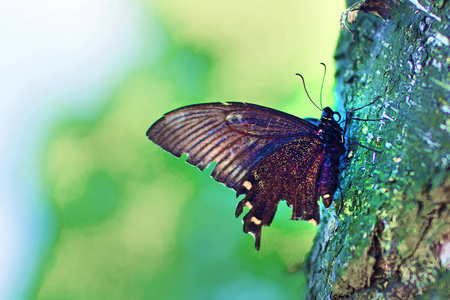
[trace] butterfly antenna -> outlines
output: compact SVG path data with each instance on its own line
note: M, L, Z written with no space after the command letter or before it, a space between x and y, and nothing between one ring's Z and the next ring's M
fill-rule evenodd
M323 107L322 102L322 98L324 82L326 74L326 64L322 62L320 64L324 66L324 71L321 85L320 92L320 107Z
M311 98L308 93L307 90L306 86L305 81L302 75L298 73L295 74L298 76L302 79L302 81L304 88L306 94L309 100L313 103L315 107L319 109L321 112L322 110L322 109L318 107L315 103Z

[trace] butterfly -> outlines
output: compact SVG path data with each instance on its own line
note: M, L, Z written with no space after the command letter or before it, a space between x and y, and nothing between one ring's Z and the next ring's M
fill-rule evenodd
M302 119L283 112L255 104L236 102L198 104L182 107L167 113L150 127L147 132L148 138L165 150L179 158L184 153L188 155L187 162L203 170L212 163L217 162L211 175L215 180L236 191L236 197L245 193L244 198L237 205L235 216L239 217L247 206L248 211L243 218L243 232L252 234L255 238L255 248L259 251L263 226L270 226L280 201L285 200L288 206L292 208L292 220L307 220L317 224L320 219L318 202L321 196L326 209L330 206L338 184L340 158L345 152L344 129L338 124L342 116L328 107L324 108L320 119Z

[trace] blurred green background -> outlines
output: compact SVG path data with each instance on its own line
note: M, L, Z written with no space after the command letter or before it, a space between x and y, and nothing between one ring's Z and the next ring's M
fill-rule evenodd
M17 179L4 189L17 191L2 209L18 215L3 224L2 238L9 251L4 256L9 264L0 276L8 279L1 287L6 298L71 299L296 299L306 292L307 283L301 271L292 272L310 250L316 230L310 223L289 221L291 211L282 201L272 226L263 230L261 251L254 250L254 238L242 232L242 222L234 217L236 203L235 192L216 182L209 176L211 169L202 172L165 152L148 140L145 135L149 126L166 112L185 105L216 101L244 101L271 107L302 117L319 117L320 113L307 99L297 73L304 74L310 95L318 102L323 69L319 63L326 63L329 71L323 91L324 105L333 105L334 65L333 55L339 33L339 17L344 8L344 1L308 1L304 0L260 1L153 0L145 1L82 1L75 2L42 1L33 5L27 2L15 3L6 13L14 22L6 37L12 41L3 51L15 59L5 59L13 73L3 71L4 82L19 82L5 90L22 101L2 105L11 110L2 122L15 129L7 143ZM15 128L14 123L19 117L23 124Z

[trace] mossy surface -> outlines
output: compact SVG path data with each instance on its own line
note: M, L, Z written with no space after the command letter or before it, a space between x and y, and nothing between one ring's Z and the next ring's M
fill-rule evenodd
M318 235L306 266L310 282L309 299L411 299L421 295L445 296L449 294L447 270L442 266L439 258L440 248L450 235L450 105L450 21L450 4L446 1L436 2L431 6L424 6L430 13L420 10L409 1L392 3L390 17L384 20L371 14L360 13L353 28L354 36L349 32L342 32L337 49L336 97L343 111L349 111L377 101L353 113L353 117L364 119L383 119L376 121L351 121L347 133L347 154L341 163L340 192L336 194L333 207L323 212Z

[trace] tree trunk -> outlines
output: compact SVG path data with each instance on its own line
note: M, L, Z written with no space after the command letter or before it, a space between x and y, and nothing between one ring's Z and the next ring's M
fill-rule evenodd
M425 0L405 2L383 0L373 3L388 8L388 14L381 18L369 13L359 13L355 24L349 26L354 32L354 36L348 31L342 32L337 49L336 98L343 112L375 102L353 113L353 118L382 119L377 121L351 120L347 133L347 154L341 162L340 191L335 194L334 206L322 212L323 218L312 250L305 265L310 284L309 299L412 299L421 295L425 299L450 299L450 265L448 256L450 251L450 104L450 38L450 2L445 0L432 1L432 5Z

